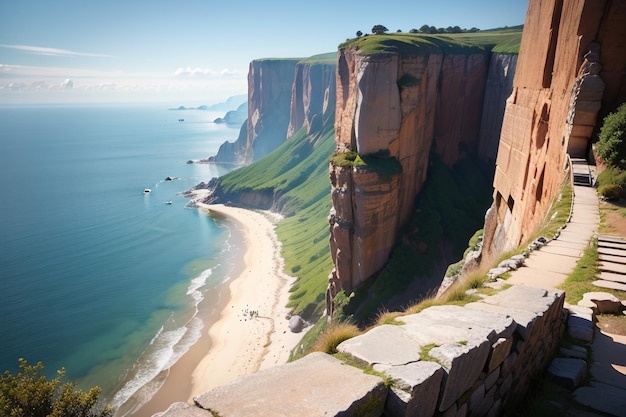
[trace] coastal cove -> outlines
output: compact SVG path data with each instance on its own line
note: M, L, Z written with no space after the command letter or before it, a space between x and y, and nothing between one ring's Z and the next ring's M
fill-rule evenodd
M178 113L157 106L79 106L0 107L0 119L4 131L1 161L5 178L1 189L5 198L1 211L0 302L1 330L4 335L0 351L2 369L15 370L19 356L33 363L43 361L48 376L65 366L68 377L82 387L103 386L103 398L117 407L134 396L144 402L162 385L172 364L171 376L188 361L188 355L203 358L219 337L210 332L212 317L224 312L227 301L236 299L233 277L246 273L239 260L249 240L266 243L274 224L266 214L251 212L266 235L258 239L228 206L223 213L207 215L203 210L184 208L188 201L181 193L199 183L224 174L231 168L212 164L185 164L190 159L201 159L215 152L222 142L236 138L239 129L212 123L219 114L203 111L186 111L182 123ZM288 342L270 340L261 342L262 352L253 352L249 371L261 368L257 353L267 361L283 361L284 350L273 352ZM288 288L286 276L280 278L266 301L284 309ZM193 366L197 380L187 377L191 396L204 389L206 370ZM287 312L279 309L267 314L259 301L245 301L259 306L256 323L264 322L261 316L285 318ZM267 259L269 271L278 271L273 253ZM278 251L276 244L268 244L264 250ZM275 298L280 289L281 302ZM255 333L254 344L261 337Z

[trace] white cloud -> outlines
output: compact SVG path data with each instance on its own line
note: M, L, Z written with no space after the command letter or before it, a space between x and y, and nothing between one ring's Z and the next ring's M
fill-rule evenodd
M24 45L14 45L0 44L0 47L17 50L29 53L38 55L51 56L65 56L67 57L71 56L92 57L112 57L109 55L79 52L63 49L36 46Z
M219 72L198 68L180 68L174 73L165 74L153 73L128 73L65 67L28 66L22 65L0 64L0 102L15 102L28 100L33 102L46 100L46 96L57 101L84 100L94 101L101 100L135 100L153 97L160 99L167 97L212 97L217 94L224 96L241 93L247 89L247 75L242 72L226 70Z
M195 68L187 67L180 67L175 71L174 76L177 77L197 77L199 78L204 77L217 78L238 77L245 76L245 74L238 70L232 70L227 68L220 71L210 70L212 69Z

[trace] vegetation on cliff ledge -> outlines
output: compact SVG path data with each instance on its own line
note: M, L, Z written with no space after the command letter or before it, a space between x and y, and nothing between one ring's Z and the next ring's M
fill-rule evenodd
M395 175L401 173L402 167L398 160L383 154L377 155L361 155L353 151L349 151L347 152L337 152L333 153L330 159L330 163L335 166L344 167L344 168L349 167L360 169L369 172L376 173L383 180L387 180L391 178Z
M511 28L474 32L442 34L402 33L381 34L362 36L347 41L339 46L339 48L357 48L359 52L365 55L396 53L411 55L421 55L440 51L444 54L468 54L483 51L489 51L508 54L518 54L521 41L522 26L511 27Z

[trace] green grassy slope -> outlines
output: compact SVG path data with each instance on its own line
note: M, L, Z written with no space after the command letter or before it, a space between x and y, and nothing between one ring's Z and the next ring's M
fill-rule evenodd
M328 274L332 268L328 240L328 223L327 218L330 208L330 183L328 177L328 160L335 147L333 120L328 120L319 133L308 136L304 128L297 132L278 148L257 162L229 173L220 178L221 187L231 201L237 201L237 194L244 192L271 192L274 196L274 209L288 216L277 225L277 234L281 242L286 272L299 278L292 290L289 306L294 308L294 312L308 318L320 316L326 307L324 297Z

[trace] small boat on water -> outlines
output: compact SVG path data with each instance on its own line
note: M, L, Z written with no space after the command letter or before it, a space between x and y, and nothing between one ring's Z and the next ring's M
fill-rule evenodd
M165 204L168 205L172 205L172 201L170 200L171 201L166 201Z
M149 188L147 188L143 190L144 194L148 194L151 193L152 190Z

